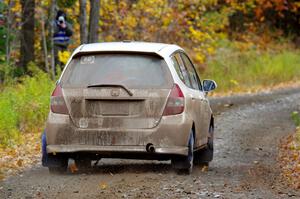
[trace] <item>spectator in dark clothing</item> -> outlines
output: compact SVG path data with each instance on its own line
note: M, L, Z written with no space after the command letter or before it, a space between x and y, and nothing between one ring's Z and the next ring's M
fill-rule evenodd
M58 56L58 52L61 51L61 52L66 51L68 46L70 42L70 37L72 36L73 32L71 26L67 21L67 18L66 13L62 12L64 11L59 10L57 13L55 20L54 27L53 39L54 43L54 50L55 62L55 66L59 65L62 71L63 67L63 65L59 60Z

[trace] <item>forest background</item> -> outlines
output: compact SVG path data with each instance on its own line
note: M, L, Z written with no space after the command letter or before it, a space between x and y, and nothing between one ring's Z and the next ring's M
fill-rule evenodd
M82 43L131 40L138 41L160 42L177 44L185 49L191 56L199 74L202 79L209 78L216 80L219 86L217 94L229 94L239 92L254 92L280 86L284 86L297 83L300 75L300 2L295 0L128 0L8 0L0 0L0 139L0 154L14 153L17 146L21 144L28 146L28 153L40 151L39 137L43 129L49 108L50 94L59 75L54 74L52 31L51 25L58 10L64 10L67 14L67 21L72 25L74 33L68 52L59 55L61 62L66 63L72 51Z

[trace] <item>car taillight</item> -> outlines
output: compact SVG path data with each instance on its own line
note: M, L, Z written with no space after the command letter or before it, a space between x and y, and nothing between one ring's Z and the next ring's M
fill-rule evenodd
M68 110L63 96L62 89L60 86L61 85L57 85L53 92L51 96L50 105L51 111L54 113L64 114L68 114Z
M184 109L184 96L180 88L177 84L174 84L173 88L172 89L168 98L168 99L163 115L165 116L170 115L174 115L182 113Z

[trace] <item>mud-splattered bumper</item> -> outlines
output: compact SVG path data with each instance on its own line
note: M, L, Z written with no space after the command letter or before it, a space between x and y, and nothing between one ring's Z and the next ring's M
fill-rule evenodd
M146 146L103 146L83 145L48 145L47 148L47 152L50 153L65 153L86 152L93 152L101 155L103 153L145 153L145 155L150 154L154 154L152 153L159 155L159 154L174 155L182 155L187 156L188 154L188 147L161 147L155 148L155 152L147 152L146 150Z
M56 114L50 112L46 126L47 148L47 153L68 153L87 152L100 154L103 153L124 153L129 153L133 154L135 153L147 155L152 152L147 152L146 146L150 144L154 146L155 150L154 154L160 155L187 155L187 146L189 134L192 124L192 123L187 122L188 120L185 115L178 115L170 117L162 117L161 121L156 127L148 129L123 129L119 128L103 129L90 129L88 128L84 129L75 127L68 115Z

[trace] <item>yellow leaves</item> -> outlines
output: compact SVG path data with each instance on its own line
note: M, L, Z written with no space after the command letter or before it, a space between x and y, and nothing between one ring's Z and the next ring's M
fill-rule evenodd
M105 39L107 42L111 42L115 40L115 38L111 35L109 35L105 37Z
M15 1L12 8L11 9L12 12L15 13L21 13L22 9L22 7L20 1ZM7 6L9 1L7 0L6 0L6 1Z
M195 57L195 61L202 64L203 63L205 62L205 56L204 55L200 53L196 53Z
M59 61L63 63L64 64L66 64L70 56L70 53L67 51L59 51L58 54Z
M231 83L235 86L239 86L239 84L237 80L231 79L230 82Z
M209 47L208 46L207 51L209 54L214 54L215 53L215 49L213 47Z
M17 162L17 166L20 167L23 165L23 160L21 159L20 158Z
M99 185L100 189L105 189L109 186L104 182L101 182Z
M32 133L30 134L22 134L21 137L22 140L20 144L16 146L6 147L0 147L0 180L12 174L14 174L31 165L39 161L40 161L40 151L36 151L37 146L36 145L40 143L40 135L37 133Z
M169 43L175 43L187 49L198 48L193 56L198 64L203 64L207 59L207 57L215 53L215 41L222 37L226 37L226 34L220 33L228 24L227 16L229 12L225 9L221 9L220 12L211 11L209 10L218 4L218 0L205 0L200 3L196 0L188 1L181 0L175 3L167 0L140 0L129 4L126 0L124 4L117 4L113 1L106 0L102 2L101 11L101 32L103 41L111 41L127 39L149 41Z
M247 40L249 39L248 38L241 36L241 40L242 39L245 41L243 42L234 42L234 46L241 51L247 51L255 45L251 42Z
M212 40L212 39L211 35L207 32L202 31L198 29L196 30L192 25L191 27L190 25L189 30L191 34L191 38L194 40L199 41L197 42L202 42Z
M290 185L299 190L300 186L300 142L297 138L300 134L300 129L298 128L295 134L288 137L281 145L280 156L279 154L280 165L282 169L282 176L287 180Z
M135 17L128 15L124 20L123 22L128 26L132 28L136 27L137 23L137 21Z
M172 17L170 13L167 13L167 14L163 16L162 20L163 26L169 26L170 22L171 24L172 18L170 17Z

